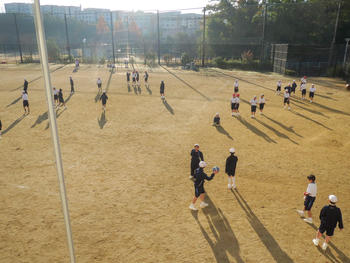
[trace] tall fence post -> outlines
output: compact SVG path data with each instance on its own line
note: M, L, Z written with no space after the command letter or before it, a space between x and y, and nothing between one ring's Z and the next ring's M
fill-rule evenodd
M16 15L17 14L13 13L15 26L16 29L17 43L20 56L21 63L23 63L22 49L21 47L20 38L18 26L17 21Z
M333 37L331 44L329 55L328 62L328 67L330 67L332 62L333 58L334 47L336 39L336 35L339 21L339 17L341 8L342 0L338 0L338 6L336 19L335 24L334 30Z
M158 65L160 65L160 32L159 17L159 10L157 10L157 31L158 43L157 47L158 51Z
M202 67L206 66L205 65L205 44L206 38L205 40L206 24L206 9L204 6L203 11L203 34L202 51Z
M260 59L260 63L265 60L265 40L266 28L267 12L267 5L266 0L264 0L264 16L263 20L262 37L261 48Z
M64 14L65 28L66 40L67 48L66 46L68 54L69 62L71 62L71 57L70 44L69 40L68 29L67 20L66 13Z
M115 63L115 55L114 40L114 34L113 23L113 19L112 12L110 12L111 28L112 45L113 63L114 65Z
M130 52L129 37L129 14L127 17L127 54L129 61L130 59Z

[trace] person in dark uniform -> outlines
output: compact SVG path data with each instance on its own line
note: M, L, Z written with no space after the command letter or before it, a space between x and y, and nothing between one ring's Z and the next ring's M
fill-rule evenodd
M126 74L128 84L130 81L130 72L128 72Z
M25 78L24 81L23 89L25 92L26 93L27 93L28 85L29 84L27 80Z
M216 126L220 126L220 118L219 113L216 113L216 114L213 121L213 125Z
M228 189L234 188L235 189L236 189L235 176L235 172L238 160L238 158L234 155L235 153L235 149L233 148L231 148L229 149L230 155L226 160L225 172L228 176Z
M136 71L136 80L138 84L139 82L139 73L140 72Z
M62 89L60 89L58 94L59 104L58 106L64 106L66 109L65 101L63 97L63 93Z
M206 173L205 175L203 168L204 169L206 167L206 163L202 160L199 164L199 169L198 167L195 171L195 178L194 183L195 195L189 207L192 210L196 210L198 209L194 206L198 198L199 197L201 201L200 205L201 209L208 206L208 204L204 202L205 195L205 191L204 186L205 180L209 181L213 179L216 173L217 175L218 171L213 169L213 172L209 178Z
M101 95L100 99L102 102L102 108L105 112L106 108L106 103L108 99L108 97L106 93L106 91L103 91L102 95Z
M204 161L204 158L202 153L199 149L199 145L197 144L195 144L194 147L191 152L191 173L189 177L191 179L193 179L194 173L195 170L199 167L199 163L200 161Z
M164 93L165 91L165 84L163 80L162 79L160 86L160 91L161 99L163 99L164 101L165 97Z
M70 75L70 83L71 89L71 93L74 93L74 83L72 78Z
M340 230L344 229L343 228L342 214L340 208L336 207L336 203L338 200L336 196L334 195L329 195L329 205L324 206L321 211L320 214L320 219L321 223L316 235L316 237L313 241L314 245L318 247L319 241L319 240L322 236L323 233L326 232L326 236L325 241L322 246L322 250L326 250L330 241L331 236L333 236L335 228L336 228L337 224L338 224Z
M297 85L294 79L291 87L291 93L295 94L296 89L297 87Z
M284 86L284 90L287 90L290 95L291 93L292 88L290 82L285 88Z
M147 71L145 71L144 79L145 83L145 86L148 86L148 80L149 76Z

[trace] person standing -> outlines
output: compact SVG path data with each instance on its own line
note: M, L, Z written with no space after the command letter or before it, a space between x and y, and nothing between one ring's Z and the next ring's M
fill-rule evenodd
M238 158L234 155L235 153L235 149L233 148L231 148L229 149L230 155L226 160L225 172L228 176L228 189L232 189L232 188L236 189L236 182L235 173L238 160Z
M239 91L239 84L237 78L234 83L234 93L238 93Z
M232 111L231 115L234 116L235 115L235 111L236 105L235 107L236 101L236 94L234 93L231 99L231 111Z
M265 103L265 99L264 94L261 94L260 98L259 99L259 106L260 114L263 114L263 111Z
M28 85L29 84L27 80L25 78L24 81L23 89L25 92L26 93L27 93Z
M102 90L102 81L99 76L97 80L98 92L100 93Z
M67 108L65 102L65 101L63 97L63 93L62 89L59 89L58 97L59 101L59 105L57 106L65 106L63 107Z
M70 77L70 82L71 90L71 94L74 93L74 82L71 76Z
M130 81L130 72L127 72L126 75L127 79L127 83L131 82Z
M314 96L316 89L314 84L312 84L309 91L309 95L310 103L314 102L313 101Z
M280 79L277 83L277 85L276 94L279 95L281 91L282 83L282 82Z
M250 101L251 105L251 118L255 118L255 115L258 101L257 100L257 96L254 96L252 100Z
M219 113L216 113L216 114L213 120L213 125L217 127L220 126L220 117Z
M302 83L300 87L300 89L302 93L302 100L305 100L306 94L306 83Z
M58 90L54 87L53 86L54 101L55 106L57 107L59 103L58 92Z
M24 90L22 93L23 106L24 110L24 115L29 114L30 112L29 104L28 95Z
M199 167L199 163L200 161L204 161L203 153L199 150L199 144L195 144L194 147L191 152L191 173L189 177L191 179L193 179L195 170Z
M240 100L240 95L238 92L236 95L235 104L234 111L237 116L241 115L240 114L239 112Z
M341 209L336 206L336 204L338 200L336 196L334 195L329 195L328 200L329 198L329 205L324 206L321 211L319 217L321 221L321 223L316 235L316 237L313 241L314 245L318 247L319 241L319 240L322 236L323 233L326 232L326 236L325 241L322 246L322 250L326 250L330 241L330 238L334 235L334 231L338 223L338 225L340 230L341 230L345 227L343 225Z
M291 93L291 88L292 90L291 85L289 82L288 85L283 89L286 90L287 90L290 95Z
M292 92L295 96L295 90L296 92L297 85L295 81L294 79L291 87L291 94Z
M103 91L102 95L101 95L100 99L102 102L102 108L105 112L106 108L106 104L108 99L107 93L106 95L106 91Z
M290 107L290 95L287 89L286 89L284 93L284 107L285 109L287 104L288 106L288 110L292 109Z
M160 86L160 91L161 99L165 100L165 94L164 96L165 92L165 84L163 80L162 79Z
M311 224L312 222L313 224L311 209L313 205L316 198L317 190L317 185L315 182L316 179L314 175L310 175L306 177L309 183L305 193L304 191L304 209L302 210L297 210L298 214L302 217L306 216L305 215L305 211L307 211L308 217L304 219L304 221Z
M147 71L145 71L144 78L146 88L148 85L148 80L149 76Z

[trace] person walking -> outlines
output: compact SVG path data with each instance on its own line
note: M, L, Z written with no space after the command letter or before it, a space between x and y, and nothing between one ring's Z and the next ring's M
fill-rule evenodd
M71 94L75 92L74 89L74 82L71 76L70 77L70 82L71 90Z
M307 187L306 192L304 192L304 209L302 210L297 210L298 214L302 217L305 217L305 211L307 211L308 217L304 219L304 221L311 224L313 223L311 209L313 205L316 198L317 190L317 185L315 182L316 178L314 175L310 175L306 177L309 183Z
M235 151L234 147L229 149L230 155L226 160L225 172L228 176L228 189L232 189L232 188L236 189L236 180L235 173L238 160L238 159L235 155Z
M100 99L102 102L102 108L105 112L106 108L106 104L108 99L107 93L106 95L106 91L103 91L102 95L101 95Z

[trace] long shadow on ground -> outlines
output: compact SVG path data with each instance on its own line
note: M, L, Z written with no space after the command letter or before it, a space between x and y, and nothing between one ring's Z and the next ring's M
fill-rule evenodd
M168 103L165 99L162 101L167 110L173 115L175 114L173 109Z
M237 199L238 203L246 214L248 221L262 242L276 262L293 263L293 260L289 256L279 245L275 239L251 209L248 204L239 192L238 190L231 190L232 192L236 199Z
M103 129L106 123L107 123L106 114L105 116L105 111L102 111L101 116L97 119L100 129Z
M17 119L6 128L2 133L2 135L4 135L12 129L21 121L27 116L25 115L23 115Z
M290 111L290 112L298 116L308 120L315 123L316 124L329 130L334 130L317 121L300 113L293 110Z
M21 100L22 96L20 96L14 100L9 104L5 107L7 108L10 107L10 106L15 104L19 101Z
M235 262L240 263L244 263L243 259L241 258L239 245L238 240L233 231L227 219L219 207L218 209L211 200L207 194L206 201L210 205L202 210L208 222L211 234L216 239L212 240L209 234L204 228L202 224L198 218L198 211L191 211L193 216L197 223L204 237L207 241L211 248L215 256L216 262L221 263L227 263L231 262L228 257L228 254L235 258Z
M216 130L220 133L224 134L225 135L230 139L233 140L233 139L229 133L225 130L223 126L219 125L220 126L212 125L215 126Z
M303 137L303 136L299 134L294 131L293 127L288 127L280 122L277 121L271 118L264 114L262 116L266 118L272 122L278 125L282 128L289 132L293 133L297 136L299 137Z
M276 141L271 138L265 133L257 128L253 125L248 122L240 117L235 118L242 124L248 128L251 131L257 135L261 137L265 140L270 143L277 143Z

